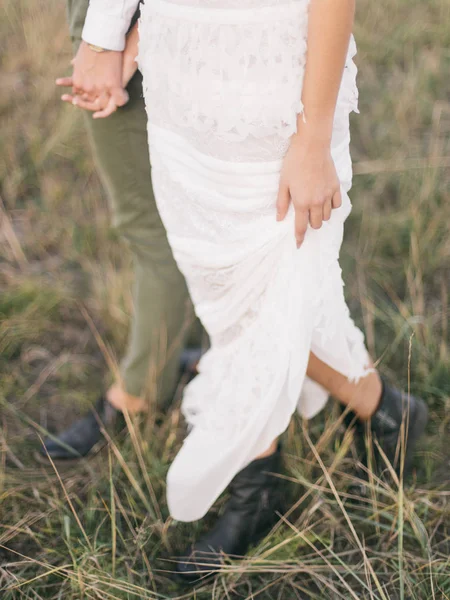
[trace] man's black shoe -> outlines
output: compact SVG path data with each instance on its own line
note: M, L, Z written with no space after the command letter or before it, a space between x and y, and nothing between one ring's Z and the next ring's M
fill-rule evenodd
M126 423L122 412L116 409L102 396L85 416L75 422L60 434L51 438L47 438L44 442L45 447L41 447L40 454L44 456L50 455L51 459L64 460L76 459L86 456L98 442L104 441L104 437L101 431L103 427L113 433L118 433L125 427ZM180 360L180 377L187 375L189 380L196 376L196 366L203 352L200 348L190 348L183 351Z
M47 438L44 442L44 446L40 450L41 454L45 456L49 455L52 459L57 460L77 459L86 456L96 444L105 439L101 430L103 427L110 431L117 432L124 428L125 424L125 420L122 412L116 409L102 396L96 403L94 407L83 417L74 422L71 426L58 435L52 438Z

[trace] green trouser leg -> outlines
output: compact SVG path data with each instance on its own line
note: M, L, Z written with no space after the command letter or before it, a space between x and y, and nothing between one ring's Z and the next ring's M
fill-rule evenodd
M130 101L107 119L93 120L90 114L86 114L86 123L100 176L110 198L114 226L127 241L133 254L135 270L135 282L133 295L134 309L128 348L121 365L122 384L125 391L134 396L142 397L148 395L162 405L170 401L178 379L179 360L193 312L185 282L175 263L156 205L152 188L146 125L147 121L142 93L142 77L138 72L128 86ZM79 41L89 0L69 0L69 22L73 41L76 46Z

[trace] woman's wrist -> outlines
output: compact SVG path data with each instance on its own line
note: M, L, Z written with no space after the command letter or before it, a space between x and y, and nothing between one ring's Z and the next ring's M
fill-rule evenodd
M130 57L127 61L124 56L123 69L123 86L126 87L136 72L138 67L136 61Z
M314 147L324 147L329 148L331 144L333 125L333 118L329 116L312 116L308 113L300 113L297 118L297 132L293 135L297 138L302 140L302 144Z
M129 52L124 52L123 59L123 63L128 69L134 67L135 65L137 69L137 65L135 53Z

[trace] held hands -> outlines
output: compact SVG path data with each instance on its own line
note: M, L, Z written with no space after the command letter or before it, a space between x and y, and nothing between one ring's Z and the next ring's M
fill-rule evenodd
M295 235L298 249L303 243L308 224L315 229L320 229L324 220L328 221L331 216L332 209L340 207L342 203L339 180L331 153L329 141L323 141L319 139L311 139L299 126L299 132L292 137L290 146L285 156L281 172L279 189L277 201L277 220L281 221L286 217L291 200L295 210Z
M74 68L72 77L58 78L56 84L62 87L72 87L72 93L62 95L61 99L83 109L94 112L93 118L105 118L127 103L129 98L125 88L138 68L135 59L137 54L138 38L137 26L128 35L126 46L123 52L112 51L96 52L90 48L87 43L81 42L79 49L72 63Z

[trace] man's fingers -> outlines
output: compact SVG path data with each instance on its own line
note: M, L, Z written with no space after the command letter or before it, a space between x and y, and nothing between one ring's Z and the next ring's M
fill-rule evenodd
M70 77L57 78L55 83L56 83L57 86L68 87L72 87L73 85L73 79L70 75Z
M92 101L100 95L100 90L90 81L80 81L80 79L75 76L73 78L73 82L72 91L73 95L80 97L86 96Z
M110 91L111 97L114 101L116 107L120 107L124 105L128 102L129 98L127 91L122 88L115 88Z
M109 99L107 106L103 109L94 113L93 116L94 119L103 118L105 118L109 116L114 112L116 111L118 107L117 106L115 102L113 97L111 96Z
M290 200L290 196L289 187L282 183L280 183L277 200L276 207L276 211L277 211L276 215L277 221L282 221L285 217L287 213L289 206Z
M338 189L333 196L332 201L332 208L339 208L342 204L342 198L341 191L342 190Z
M303 242L307 229L309 217L307 209L296 208L295 213L295 234L297 246L298 249Z

